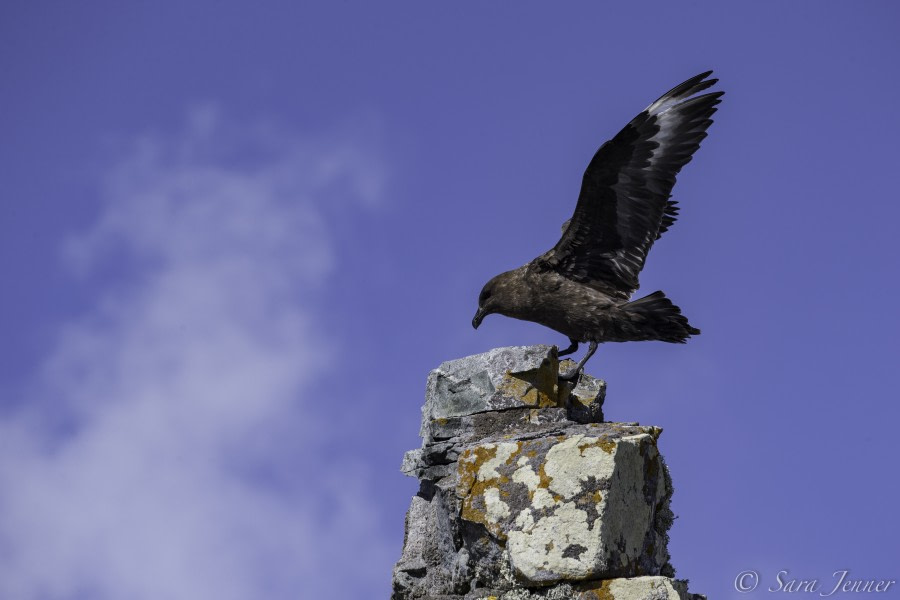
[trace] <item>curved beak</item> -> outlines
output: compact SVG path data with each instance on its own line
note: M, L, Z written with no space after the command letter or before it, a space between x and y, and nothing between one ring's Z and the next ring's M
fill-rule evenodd
M477 329L481 323L486 314L487 314L485 310L481 308L479 308L476 313L472 321L473 328Z

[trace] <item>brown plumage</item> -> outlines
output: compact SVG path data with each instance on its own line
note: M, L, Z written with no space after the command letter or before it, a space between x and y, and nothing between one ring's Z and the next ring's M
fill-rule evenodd
M576 377L599 343L650 340L680 343L701 332L690 325L679 309L659 291L634 301L629 300L638 287L638 277L653 242L675 222L679 207L669 198L678 173L699 147L724 92L696 94L714 85L718 79L708 79L712 71L698 75L673 88L642 112L597 151L587 167L573 217L563 225L563 235L554 248L525 265L494 277L483 287L473 325L476 329L486 315L494 313L543 324L569 337L571 344L560 355L573 353L581 342L591 343L588 353L564 378Z

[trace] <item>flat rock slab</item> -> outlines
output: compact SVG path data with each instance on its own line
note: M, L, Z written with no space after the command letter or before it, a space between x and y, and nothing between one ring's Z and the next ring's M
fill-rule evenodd
M445 362L429 374L426 386L426 403L422 410L425 422L442 418L463 416L481 412L526 407L554 407L559 405L559 395L557 381L558 360L554 346L531 346L498 348L485 353Z
M560 364L555 346L537 345L498 348L485 353L445 362L429 374L426 385L426 400L422 410L423 416L420 434L427 444L435 434L448 438L455 435L445 427L448 421L480 413L513 409L535 409L558 408L568 409L570 419L580 422L599 422L603 420L602 407L606 390L605 382L583 374L577 384L559 380ZM572 361L566 361L562 370L568 369Z

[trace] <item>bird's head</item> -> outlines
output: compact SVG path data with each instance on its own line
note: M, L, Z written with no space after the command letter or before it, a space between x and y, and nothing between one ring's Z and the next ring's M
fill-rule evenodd
M515 300L518 294L515 284L518 270L499 274L486 283L479 296L478 309L472 321L473 328L477 329L486 315L495 313L511 315L515 306Z

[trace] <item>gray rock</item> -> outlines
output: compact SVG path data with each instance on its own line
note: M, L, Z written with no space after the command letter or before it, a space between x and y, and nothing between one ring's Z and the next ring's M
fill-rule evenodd
M421 479L420 491L410 506L402 555L394 570L394 599L489 598L512 600L569 598L688 599L686 584L674 579L667 548L668 532L673 517L669 507L671 480L656 445L661 429L634 424L602 423L606 383L583 374L576 385L558 380L560 366L554 346L504 348L445 363L429 375L423 412L422 448L405 453L401 471Z
M420 448L407 451L404 455L401 466L401 472L411 477L417 477L417 470L423 459L423 450Z
M455 524L441 494L433 493L429 499L421 493L413 498L406 520L403 555L395 566L393 576L394 598L424 598L442 594L451 595L468 590L468 549L457 548Z
M514 408L543 408L560 406L557 373L558 366L557 349L552 346L525 346L500 348L481 354L446 362L430 373L426 385L426 400L423 410L422 438L428 437L430 424L435 420Z
M570 382L560 382L563 387L560 393L568 395L567 409L568 419L580 423L602 423L604 419L602 408L606 394L606 381L596 379L587 374L582 374L575 386ZM566 372L575 366L575 361L565 360L560 363L559 368L560 373Z

